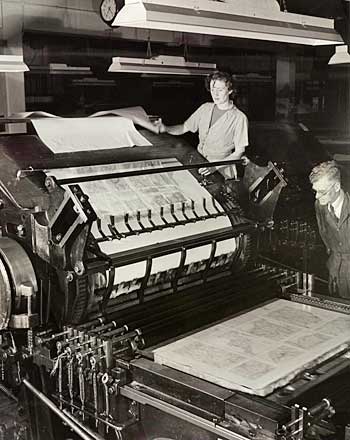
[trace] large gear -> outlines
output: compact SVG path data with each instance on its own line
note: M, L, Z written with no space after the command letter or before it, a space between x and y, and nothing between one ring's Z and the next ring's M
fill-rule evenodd
M22 246L12 238L6 237L0 237L0 288L1 292L0 299L0 329L6 329L9 323L11 314L20 313L22 297L27 295L25 291L30 290L34 295L37 290L37 282L35 273L30 259Z

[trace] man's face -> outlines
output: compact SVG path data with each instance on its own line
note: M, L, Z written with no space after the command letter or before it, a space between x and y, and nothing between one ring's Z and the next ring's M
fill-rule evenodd
M313 183L312 187L315 192L315 196L321 205L325 205L333 203L339 195L340 185L339 181L338 183L328 179L328 177L324 176Z
M212 80L210 83L210 90L212 98L215 104L223 104L229 101L231 92L232 92L227 86L224 80Z

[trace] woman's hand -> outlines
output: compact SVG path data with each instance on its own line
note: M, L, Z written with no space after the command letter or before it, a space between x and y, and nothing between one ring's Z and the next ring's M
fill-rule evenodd
M163 123L161 118L160 118L153 122L153 124L156 128L156 130L158 134L165 133L166 131L166 127Z
M242 162L243 165L246 166L250 163L250 159L246 156L243 155L241 158Z
M204 176L208 176L216 171L218 169L215 167L203 167L198 169L198 173Z

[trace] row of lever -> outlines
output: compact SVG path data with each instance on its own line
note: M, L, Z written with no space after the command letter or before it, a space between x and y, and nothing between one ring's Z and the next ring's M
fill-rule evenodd
M74 328L68 327L59 333L43 332L36 337L36 343L42 346L55 347L56 356L52 360L52 367L50 375L57 378L58 401L61 409L68 406L73 414L76 409L84 420L86 416L95 419L96 427L101 423L105 424L107 433L109 428L120 430L124 428L115 423L110 413L110 399L112 394L117 394L119 382L110 373L114 366L114 359L124 352L137 349L142 343L142 338L140 330L129 331L128 326L118 326L115 321L105 323L101 318L95 321L86 323ZM104 402L100 403L101 395Z
M152 208L145 211L136 211L135 215L126 212L122 218L114 216L108 216L107 225L110 236L103 227L106 220L98 218L96 224L100 238L97 238L97 242L105 241L115 239L121 239L130 236L178 226L219 217L231 212L232 211L224 211L217 203L214 198L210 199L203 198L200 204L192 200L189 202L183 202L179 205L171 204L166 207L160 207L159 212L152 211ZM235 213L235 209L232 209L233 213Z

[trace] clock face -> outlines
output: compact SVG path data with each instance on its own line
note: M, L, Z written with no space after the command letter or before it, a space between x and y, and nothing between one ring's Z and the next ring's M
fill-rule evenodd
M102 0L100 7L100 13L101 17L107 24L111 24L114 19L116 16L118 11L117 2L116 0Z

